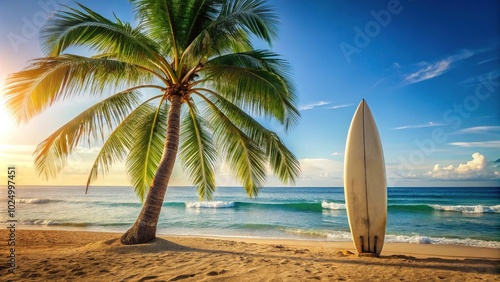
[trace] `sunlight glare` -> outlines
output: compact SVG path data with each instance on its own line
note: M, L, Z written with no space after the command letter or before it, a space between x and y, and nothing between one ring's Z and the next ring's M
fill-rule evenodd
M1 84L0 86L0 93L1 97L0 102L0 126L1 130L4 134L8 132L13 128L14 128L13 124L14 124L13 118L10 116L7 110L4 105L4 98Z

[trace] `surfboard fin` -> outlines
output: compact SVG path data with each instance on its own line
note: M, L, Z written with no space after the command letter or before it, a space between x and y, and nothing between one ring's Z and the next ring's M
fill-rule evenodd
M364 238L363 236L359 236L359 238L361 242L361 252L357 255L365 257L379 257L378 253L377 255L377 250L376 245L377 247L378 236L374 236L374 241L373 252L368 249L366 250L365 251Z

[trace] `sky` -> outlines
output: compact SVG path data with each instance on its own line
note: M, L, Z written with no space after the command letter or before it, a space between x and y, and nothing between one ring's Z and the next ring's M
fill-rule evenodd
M277 132L300 161L302 172L295 185L303 187L342 187L345 143L351 119L360 101L365 98L375 118L383 146L389 187L500 186L500 2L493 0L463 1L439 1L383 0L379 1L269 0L281 20L279 37L270 47L255 41L256 48L267 48L282 55L291 65L299 96L300 122L289 134L276 127ZM96 101L80 97L76 100L60 102L27 124L14 125L0 103L0 167L16 166L19 185L85 185L90 168L99 148L81 145L69 159L67 167L54 179L46 180L37 176L33 166L32 154L36 146L61 125ZM1 0L0 5L0 94L8 74L24 69L30 60L42 56L38 39L40 29L62 4L76 6L71 0ZM82 4L108 17L118 16L122 20L134 23L132 4L125 0L92 1L80 0ZM123 164L117 164L105 178L100 177L96 185L130 185ZM238 186L223 163L216 180L220 186ZM176 186L191 185L177 163L171 183ZM282 186L277 179L270 175L265 186ZM0 178L6 178L6 169L1 169Z

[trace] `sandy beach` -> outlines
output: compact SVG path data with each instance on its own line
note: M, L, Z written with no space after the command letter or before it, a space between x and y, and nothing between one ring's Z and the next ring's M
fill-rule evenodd
M16 274L9 274L8 258L9 248L7 240L9 233L5 229L1 232L4 263L0 263L1 281L217 281L305 281L309 280L332 281L500 281L500 250L496 249L446 245L400 244L386 244L380 258L358 257L350 242L329 242L224 238L181 237L159 236L154 242L144 245L124 246L119 243L120 234L112 233L41 230L16 230Z

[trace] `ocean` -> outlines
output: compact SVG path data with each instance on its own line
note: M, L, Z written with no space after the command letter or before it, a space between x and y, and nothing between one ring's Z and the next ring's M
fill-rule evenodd
M266 238L329 241L351 241L345 206L343 188L263 188L256 199L250 199L241 187L219 187L211 202L199 202L195 187L170 187L167 192L158 226L157 233L169 235L199 235L225 237ZM448 244L500 248L500 188L475 188L388 188L388 216L386 232L386 242L402 242L420 244ZM124 232L133 224L141 209L141 203L130 187L91 187L89 193L85 195L85 187L43 187L28 186L16 188L16 205L14 214L18 229L26 228L112 232ZM7 196L0 209L0 222L7 225L8 217Z

